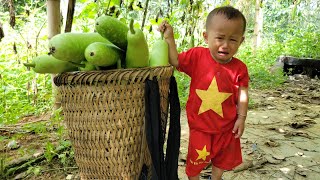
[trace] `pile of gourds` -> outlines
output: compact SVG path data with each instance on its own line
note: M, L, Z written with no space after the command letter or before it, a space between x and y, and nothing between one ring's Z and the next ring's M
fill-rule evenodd
M31 67L35 72L44 74L47 73L54 74L73 71L83 71L102 70L128 68L139 68L151 66L164 66L168 65L168 45L163 38L160 39L155 42L150 52L143 32L139 29L134 27L134 22L132 19L128 25L113 17L105 15L106 16L101 16L96 19L95 28L96 32L92 33L70 33L57 34L49 40L49 53L47 54L40 55L34 58L31 63L23 63L27 67Z

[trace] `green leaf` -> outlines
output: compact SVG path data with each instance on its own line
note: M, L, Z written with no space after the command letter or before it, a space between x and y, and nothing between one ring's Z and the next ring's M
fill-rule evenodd
M51 142L47 142L45 148L45 150L44 155L47 161L50 162L51 162L55 154L54 153L54 146Z

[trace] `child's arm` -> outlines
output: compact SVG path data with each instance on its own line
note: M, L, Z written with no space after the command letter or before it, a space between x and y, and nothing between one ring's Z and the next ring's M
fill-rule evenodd
M178 66L178 53L175 42L174 37L173 29L171 25L166 21L163 21L160 25L158 29L159 31L163 33L165 39L168 44L169 50L169 63L177 68Z
M248 99L249 101L248 94L248 88L244 87L239 87L239 96L237 109L238 115L237 121L236 121L233 129L233 133L235 133L235 138L240 138L242 135L244 131L245 126L245 122L247 114L248 106Z

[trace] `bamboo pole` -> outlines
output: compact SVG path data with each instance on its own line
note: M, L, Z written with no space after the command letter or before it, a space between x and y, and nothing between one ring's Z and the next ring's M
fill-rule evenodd
M47 0L47 10L48 28L48 39L50 40L51 38L57 34L60 34L61 30L61 21L60 4L60 0ZM57 94L57 89L53 81L53 79L55 75L51 75L52 85L52 91L54 98L54 110L60 108L61 104L59 97Z
M60 5L60 0L47 0L47 10L48 28L48 38L51 39L54 35L59 34L60 34L61 30L61 22Z
M73 19L74 13L74 11L76 0L69 0L68 5L67 17L66 21L65 32L71 32Z

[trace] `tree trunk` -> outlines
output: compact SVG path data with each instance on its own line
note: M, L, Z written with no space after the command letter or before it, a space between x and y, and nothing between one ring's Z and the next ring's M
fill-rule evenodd
M16 23L15 19L16 19L15 15L15 11L14 2L13 0L9 0L8 2L10 15L10 24L13 29L14 29Z
M47 9L48 27L48 38L50 39L57 34L60 34L61 30L61 23L60 4L60 0L47 0ZM60 108L61 105L59 96L57 94L57 89L53 81L54 75L51 76L52 82L52 91L54 98L54 109L56 109Z
M254 28L253 45L253 53L256 54L256 50L260 45L262 40L261 38L263 23L263 12L261 6L262 4L262 0L256 0L255 9L255 24Z
M76 0L69 0L68 4L67 17L66 21L65 32L71 32L73 19L74 13L74 11Z

